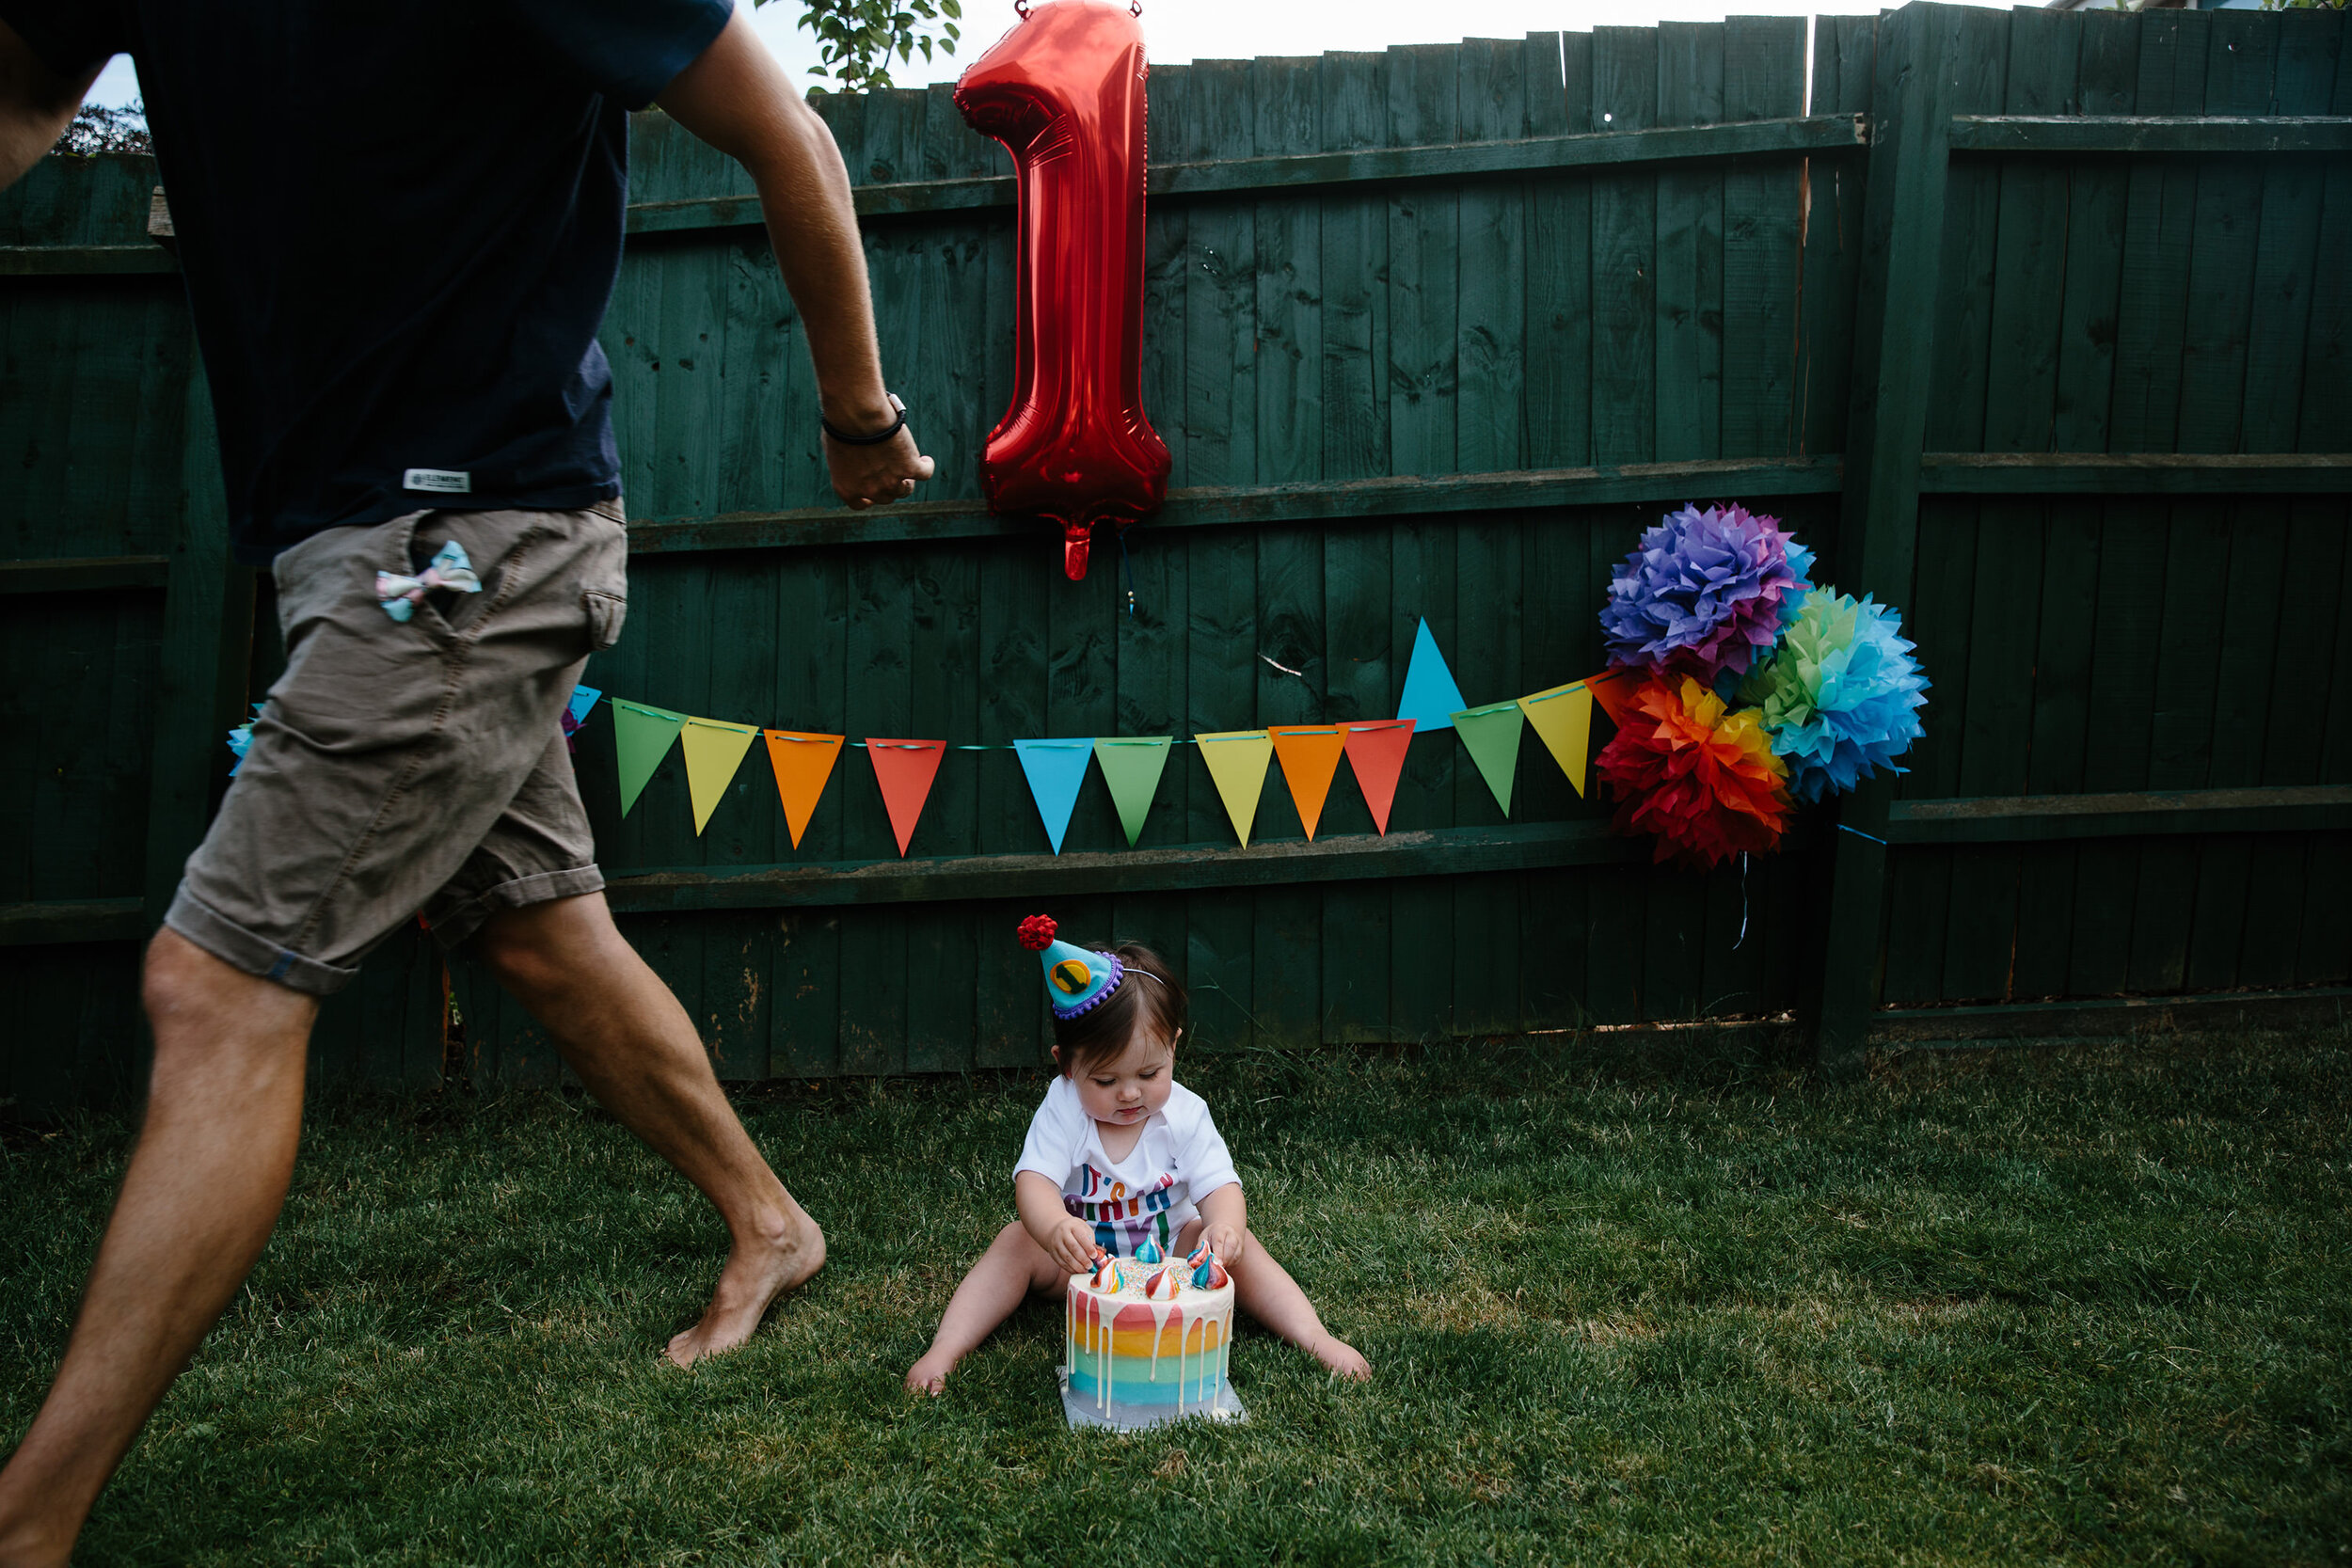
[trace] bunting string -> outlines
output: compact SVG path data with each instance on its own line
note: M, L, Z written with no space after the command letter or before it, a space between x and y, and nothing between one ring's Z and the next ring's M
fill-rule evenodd
M1174 747L1197 749L1241 847L1250 844L1266 779L1278 767L1309 840L1317 834L1343 760L1348 764L1377 832L1385 836L1408 749L1416 736L1454 730L1505 816L1512 810L1522 732L1533 729L1581 798L1585 793L1594 691L1581 680L1477 706L1467 705L1425 620L1419 624L1397 718L1155 736L1117 736L1022 738L1001 743L953 743L938 738L888 738L787 730L700 717L581 688L564 713L564 734L574 736L601 699L611 722L622 814L630 812L674 747L682 754L695 832L705 832L756 742L763 742L796 850L845 751L865 752L902 857L909 853L945 752L1012 752L1019 760L1051 852L1060 854L1089 773L1101 773L1129 847L1138 844Z

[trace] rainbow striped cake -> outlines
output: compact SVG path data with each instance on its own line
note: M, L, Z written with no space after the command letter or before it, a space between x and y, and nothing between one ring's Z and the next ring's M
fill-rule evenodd
M1117 1425L1138 1425L1183 1416L1224 1414L1232 1404L1227 1390L1227 1370L1234 1307L1234 1289L1221 1265L1204 1252L1189 1259L1104 1259L1092 1273L1072 1275L1067 1295L1066 1389L1070 1395Z

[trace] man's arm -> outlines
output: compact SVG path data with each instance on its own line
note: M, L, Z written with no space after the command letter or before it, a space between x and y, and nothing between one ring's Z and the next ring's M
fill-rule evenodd
M845 431L866 433L885 429L896 416L887 401L848 174L826 125L796 93L740 8L720 36L659 95L661 107L701 139L741 163L756 184L778 264L806 329L825 419ZM932 460L920 454L911 433L903 428L894 441L873 446L846 445L826 436L824 445L835 492L853 508L902 499L934 472Z
M40 58L19 34L5 22L0 22L0 190L12 184L56 144L70 123L103 65L93 68L77 82L59 75Z

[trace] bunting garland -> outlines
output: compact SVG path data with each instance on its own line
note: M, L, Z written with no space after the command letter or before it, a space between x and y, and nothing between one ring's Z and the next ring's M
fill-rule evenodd
M628 815L675 743L681 744L696 833L704 832L756 738L763 738L796 850L845 748L866 750L901 856L907 855L946 751L1012 751L1021 765L1052 854L1060 854L1091 763L1098 766L1130 848L1140 840L1173 746L1196 745L1242 847L1250 843L1266 777L1278 760L1307 837L1313 840L1344 757L1378 833L1386 835L1402 771L1413 738L1432 729L1454 731L1504 815L1512 810L1522 736L1532 727L1579 796L1585 794L1594 707L1616 717L1628 710L1644 672L1618 668L1518 697L1472 706L1465 705L1425 619L1419 622L1402 707L1426 709L1392 719L1200 733L1190 736L1074 736L1017 739L1009 746L952 745L938 739L850 739L839 735L761 727L692 716L580 688L565 719L588 713L600 698L611 713L622 812Z

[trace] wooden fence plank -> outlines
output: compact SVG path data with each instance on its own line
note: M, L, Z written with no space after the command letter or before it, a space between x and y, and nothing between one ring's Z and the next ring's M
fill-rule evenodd
M1388 426L1391 466L1396 470L1428 472L1453 467L1456 454L1455 388L1459 295L1458 202L1453 192L1426 189L1393 196L1390 203ZM1454 1030L1454 889L1443 880L1401 880L1391 891L1391 1028L1404 1038L1441 1038ZM1402 522L1391 531L1391 645L1407 648L1422 615L1458 673L1464 627L1458 614L1456 557L1452 531ZM1459 134L1460 49L1413 46L1388 51L1389 135L1399 141L1443 139ZM1451 826L1459 820L1459 788L1470 769L1452 733L1412 744L1393 803L1394 822Z
M1724 175L1723 456L1783 455L1796 451L1801 167L1732 166ZM1726 21L1724 52L1724 116L1730 121L1776 118L1803 112L1805 28L1804 19L1736 17Z
M1656 456L1656 176L1645 173L1597 176L1592 190L1593 390L1594 457L1600 463L1643 462ZM1592 130L1637 129L1655 124L1658 112L1658 35L1649 29L1601 27L1593 31Z
M1470 189L1459 196L1462 244L1457 299L1462 375L1456 460L1465 467L1520 463L1520 383L1518 348L1524 336L1525 198L1520 191ZM1486 672L1495 686L1474 701L1492 701L1534 689L1523 676L1521 598L1503 585L1523 583L1530 522L1502 515L1454 532L1456 646L1453 653L1462 670ZM1453 1029L1460 1034L1505 1033L1522 1028L1522 934L1518 872L1457 879L1453 889ZM1459 51L1458 135L1471 138L1521 135L1527 130L1524 49L1516 41L1467 40ZM1506 819L1476 768L1456 758L1453 820L1459 825L1501 824Z
M2115 387L2109 451L2174 451L2186 314L2187 261L2195 212L2198 171L2185 161L2136 160L2132 165L2117 327ZM2135 111L2138 115L2194 114L2203 106L2205 47L2211 23L2209 12L2167 12L2141 18Z
M1802 420L1795 451L1805 452L1843 451L1847 445L1855 307L1858 298L1868 161L1856 159L1813 159L1804 167L1806 212L1804 227L1804 298L1801 315L1802 372L1798 396ZM1814 108L1863 113L1871 107L1878 18L1868 16L1831 16L1817 19L1811 103Z

